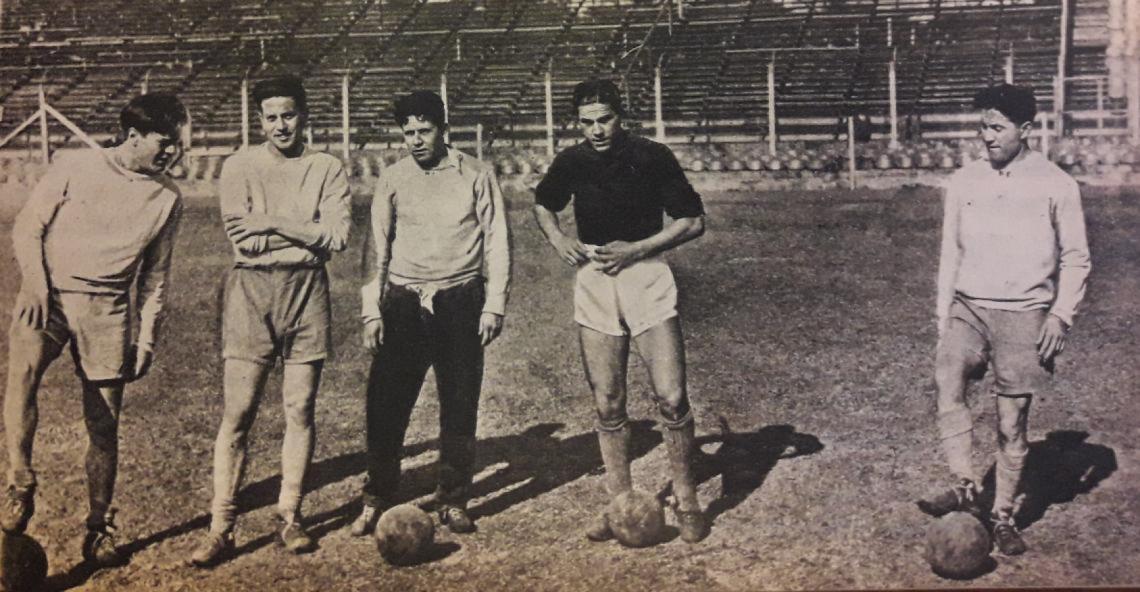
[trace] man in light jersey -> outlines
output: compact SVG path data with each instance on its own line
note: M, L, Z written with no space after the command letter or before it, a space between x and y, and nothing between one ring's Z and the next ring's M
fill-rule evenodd
M1027 548L1015 524L1016 498L1028 449L1027 426L1031 400L1050 380L1055 356L1065 350L1066 336L1086 290L1090 259L1078 184L1039 152L1032 151L1027 143L1036 113L1036 102L1031 89L1005 84L980 91L974 99L988 158L964 165L950 180L945 198L937 297L938 342L935 373L938 395L937 425L945 458L958 483L942 494L917 503L923 511L938 516L953 511L981 512L978 502L981 482L972 465L972 417L965 398L967 381L991 365L998 420L998 447L991 519L996 547L1007 556L1023 553Z
M630 436L626 406L626 373L631 340L647 366L663 426L672 475L675 510L683 540L694 544L707 536L710 527L698 501L692 463L695 427L686 387L684 345L676 304L677 292L671 270L661 254L701 235L705 229L703 204L668 147L626 132L621 125L622 108L619 89L610 81L589 80L574 89L573 103L585 141L560 153L536 189L535 220L561 259L578 268L574 296L575 320L578 324L583 361L596 406L598 435L609 494L614 497L632 489L629 454ZM572 200L579 239L562 233L556 215ZM614 536L603 514L585 533L590 540L601 541ZM663 213L672 219L666 226Z
M351 223L351 201L348 177L339 159L306 146L302 138L308 115L305 92L301 80L289 76L264 80L255 85L252 94L267 141L239 152L225 161L219 188L222 218L233 249L234 267L227 275L223 308L224 410L214 449L214 491L210 529L190 560L197 566L212 566L233 553L237 494L242 479L249 433L271 369L279 358L283 363L282 392L286 423L281 455L282 479L277 508L277 543L293 554L311 551L315 544L300 522L304 478L310 463L315 439L314 410L323 364L329 352L331 316L326 261L346 247Z
M115 542L112 501L118 465L118 427L125 383L145 376L152 363L161 321L175 232L182 208L179 190L164 173L181 155L179 140L188 112L174 95L155 93L134 98L120 113L120 130L110 148L59 155L37 185L16 219L11 234L22 278L9 332L7 389L4 404L4 421L9 460L8 487L0 522L5 532L22 533L33 514L37 481L32 465L33 442L37 424L37 396L42 375L68 344L81 382L84 417L89 439L85 458L89 507L82 556L96 566L114 566L126 561ZM137 307L131 307L130 289L137 282ZM137 337L132 340L132 326L137 322Z
M437 510L441 523L456 533L471 533L476 527L466 508L475 456L476 431L485 349L501 332L509 290L511 261L506 207L496 178L490 166L445 144L446 121L442 99L430 91L418 91L397 99L394 113L410 155L384 170L377 183L371 209L371 223L375 246L375 263L362 290L363 341L373 355L366 395L366 442L367 478L363 488L363 511L351 527L351 535L362 536L372 531L381 512L395 501L400 475L400 457L406 430L428 368L434 368L440 405L440 447L438 487L427 509Z

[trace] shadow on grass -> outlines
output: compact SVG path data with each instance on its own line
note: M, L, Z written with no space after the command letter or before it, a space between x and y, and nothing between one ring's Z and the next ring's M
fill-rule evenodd
M1089 433L1083 431L1059 430L1048 433L1043 441L1030 442L1020 490L1023 496L1016 517L1017 525L1023 530L1042 518L1050 506L1072 502L1078 495L1090 492L1118 469L1114 450L1104 445L1086 443ZM995 466L991 465L982 480L982 491L977 502L986 511L993 507L995 487Z
M473 484L472 499L487 495L519 483L523 484L471 508L471 515L476 518L495 515L517 504L551 491L588 474L599 474L604 471L598 448L596 432L590 431L559 439L553 435L565 425L560 423L543 423L532 426L520 434L479 441L479 456L483 467L500 462L506 462L507 466ZM662 435L652 429L652 421L630 421L631 431L630 460L640 458L662 442Z
M1118 469L1114 450L1106 446L1086 442L1089 433L1081 431L1060 430L1048 433L1043 441L1032 442L1026 463L1022 489L1026 495L1019 512L1018 521L1020 526L1027 527L1041 519L1050 506L1072 502L1079 495L1090 492Z
M473 518L493 515L591 473L603 471L594 431L578 434L562 439L554 435L565 425L560 423L541 423L533 426L518 434L481 440L478 444L478 460L475 470L503 462L508 465L472 485L472 498L489 495L517 484L521 485L470 509ZM362 473L365 467L364 452L354 452L314 462L306 476L305 491L310 492ZM361 510L361 500L356 497L337 507L305 518L309 532L318 543L322 537L347 526ZM209 528L210 514L203 513L187 521L134 540L119 548L128 557L164 541ZM280 474L247 485L240 490L238 499L239 515L275 504L280 487ZM397 503L411 501L434 489L438 463L433 462L403 472ZM48 578L47 590L65 590L83 585L95 572L90 565L82 563ZM651 429L652 421L632 422L631 459L642 456L661 442L661 435ZM276 533L270 532L241 543L235 550L235 556L254 552L274 543ZM404 448L403 457L408 458L437 448L437 439L414 443ZM431 560L441 559L453 553L458 547L438 544Z
M735 433L731 431L723 416L720 420L721 434L700 436L695 440L699 452L694 458L695 479L699 485L720 475L722 480L722 494L710 503L705 513L712 524L718 516L734 508L761 487L767 476L779 461L817 453L825 447L814 435L797 433L793 426L784 424L765 426L752 432ZM702 447L717 443L721 444L713 454L703 452ZM671 483L659 495L663 500L671 495Z

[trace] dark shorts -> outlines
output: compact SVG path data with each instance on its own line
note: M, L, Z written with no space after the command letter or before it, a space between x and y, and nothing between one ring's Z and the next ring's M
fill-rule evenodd
M1037 352L1037 340L1047 314L1045 309L1026 311L1008 311L981 307L957 297L951 306L948 323L937 353L937 364L975 366L983 370L987 363L992 366L995 393L999 395L1029 395L1039 392L1048 385L1052 375L1052 364L1042 364Z
M326 359L330 350L330 336L331 314L328 277L324 268L237 268L231 270L226 280L222 322L223 358L243 360L271 366L279 356L287 364L309 363Z

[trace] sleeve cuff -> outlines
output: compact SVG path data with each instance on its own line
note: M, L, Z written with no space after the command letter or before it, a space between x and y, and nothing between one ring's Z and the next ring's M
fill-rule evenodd
M380 300L381 294L378 281L373 281L361 287L361 317L364 323L374 320L382 318L381 311Z
M1073 324L1073 319L1074 315L1071 313L1055 310L1050 310L1049 314L1056 317L1061 320L1067 329L1071 328Z
M507 300L505 295L489 295L486 298L482 311L483 312L496 314L500 316L505 316L506 300Z

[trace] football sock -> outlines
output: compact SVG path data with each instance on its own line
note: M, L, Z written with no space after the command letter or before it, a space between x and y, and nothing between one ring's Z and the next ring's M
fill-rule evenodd
M980 482L972 466L973 438L973 428L972 419L969 409L964 406L947 411L940 412L937 421L943 452L948 463L950 469L958 478L971 480L980 487Z

